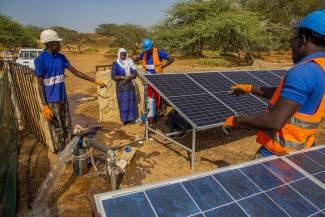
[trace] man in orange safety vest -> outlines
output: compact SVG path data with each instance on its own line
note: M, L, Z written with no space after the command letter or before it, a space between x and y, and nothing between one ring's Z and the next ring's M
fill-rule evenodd
M244 126L259 130L256 141L262 146L256 154L256 158L274 155L284 155L296 150L305 149L315 145L315 135L322 120L325 115L325 10L323 9L309 14L299 23L295 30L295 37L291 40L292 54L292 59L295 64L286 74L277 87L262 87L246 84L232 85L230 93L235 95L251 93L271 100L265 112L255 115L238 114L226 119L223 128L226 134L231 127Z
M172 58L164 51L155 47L151 39L144 39L142 42L142 48L143 52L135 59L135 62L140 62L138 61L142 60L142 64L143 66L144 72L151 74L161 74L166 67L173 63L174 59ZM159 109L160 105L160 96L152 87L148 85L148 97L150 98L154 98L155 100L155 106L156 114ZM162 61L167 60L165 63Z

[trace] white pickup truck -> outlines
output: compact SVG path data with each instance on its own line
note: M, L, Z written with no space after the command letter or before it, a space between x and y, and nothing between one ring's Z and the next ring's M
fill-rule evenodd
M18 54L18 59L15 61L18 63L29 67L33 69L35 69L34 60L39 56L42 51L43 53L43 49L29 48L25 48L27 49L20 49L19 53Z

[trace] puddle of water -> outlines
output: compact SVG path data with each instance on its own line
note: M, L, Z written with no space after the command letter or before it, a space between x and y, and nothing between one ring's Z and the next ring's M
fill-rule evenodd
M90 94L78 93L74 94L70 94L66 97L68 98L70 112L73 126L78 125L79 125L85 128L86 127L91 128L100 126L100 124L95 118L89 117L85 115L81 114L76 114L75 111L78 105L81 103L93 102L97 100L97 97Z

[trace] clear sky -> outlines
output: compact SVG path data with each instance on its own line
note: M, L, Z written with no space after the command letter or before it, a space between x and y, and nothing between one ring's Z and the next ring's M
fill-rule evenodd
M143 26L149 26L164 18L164 13L176 0L0 0L0 14L9 16L14 20L24 25L31 25L43 27L58 26L62 26L82 32L94 32L95 26L104 23L114 23L121 24L126 23L139 24Z

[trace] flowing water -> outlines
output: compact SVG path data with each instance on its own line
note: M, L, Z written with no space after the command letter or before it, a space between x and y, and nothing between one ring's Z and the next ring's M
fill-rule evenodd
M27 217L44 217L57 216L57 214L52 214L51 207L50 203L51 195L56 189L56 183L60 178L62 173L65 169L66 165L66 161L70 158L72 153L75 146L78 142L80 138L79 136L75 136L66 146L62 152L58 154L58 159L54 164L52 168L43 182L40 188L37 196L32 204L32 209L27 215Z

